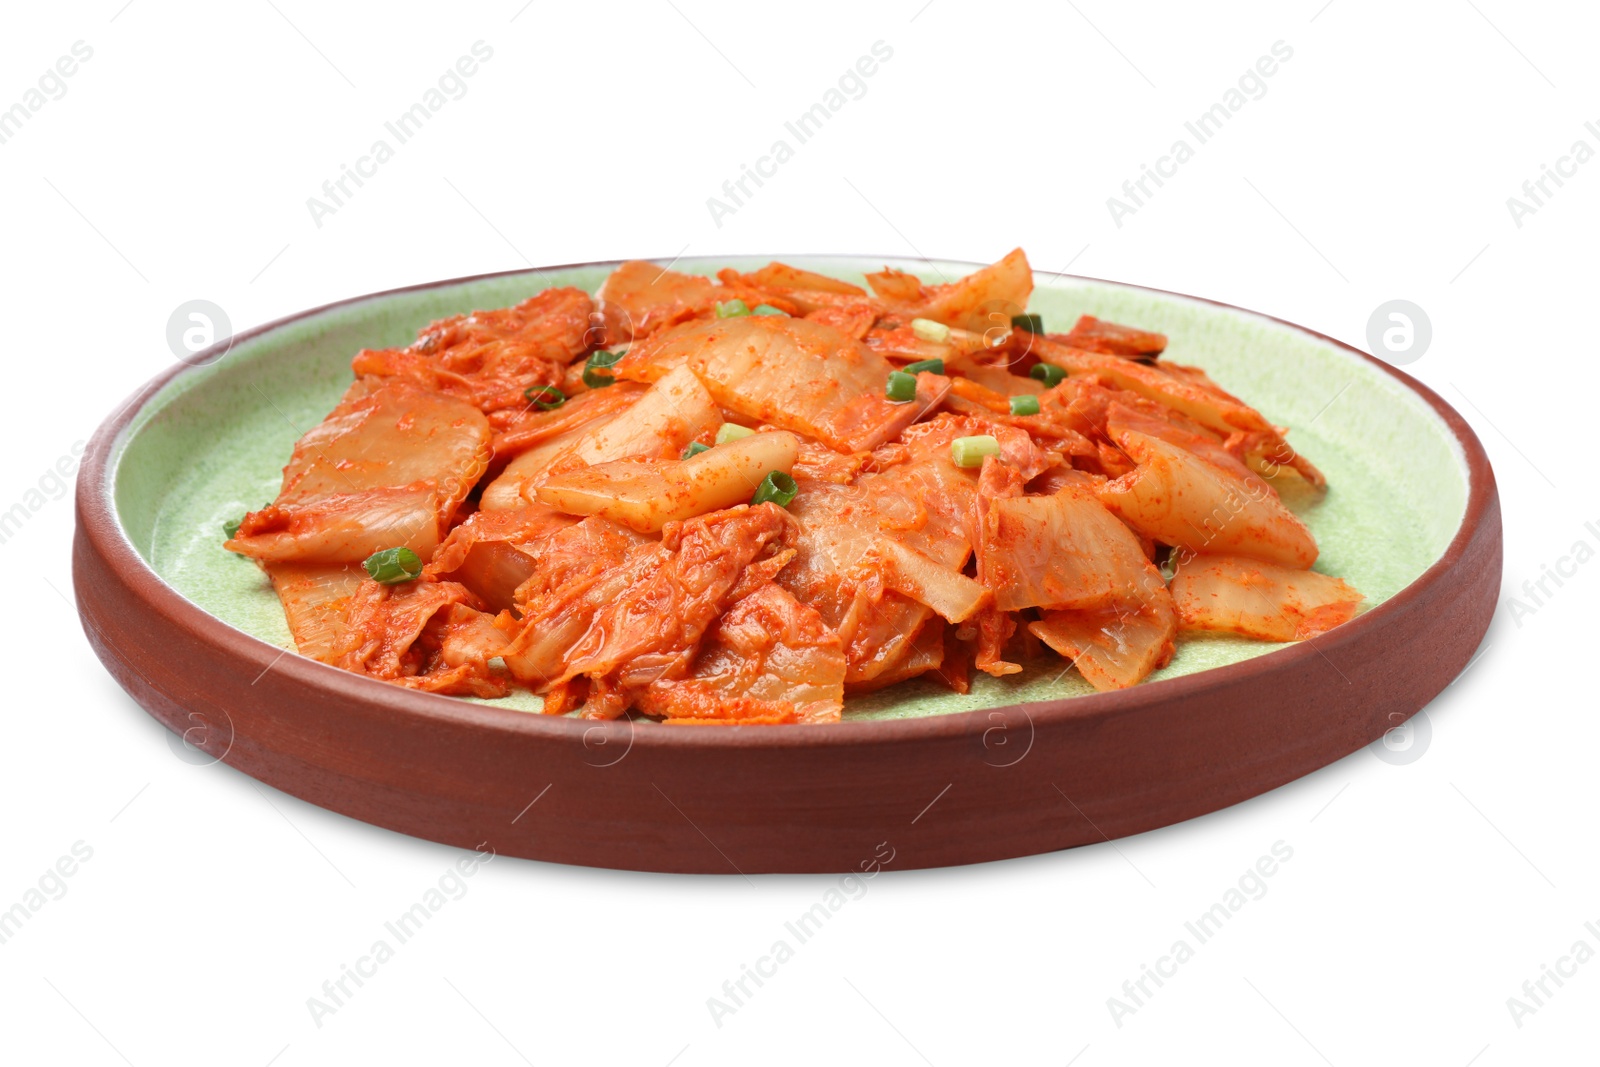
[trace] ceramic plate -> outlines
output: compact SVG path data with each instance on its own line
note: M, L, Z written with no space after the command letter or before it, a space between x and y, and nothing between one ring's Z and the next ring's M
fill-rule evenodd
M1480 444L1461 418L1423 385L1353 349L1290 324L1202 300L1098 281L1038 274L1030 309L1059 331L1085 312L1168 334L1173 361L1196 364L1290 432L1289 440L1328 474L1330 492L1298 509L1322 548L1317 568L1347 579L1369 598L1360 618L1310 642L1280 646L1215 635L1181 635L1171 664L1134 690L1097 695L1073 672L1045 665L1002 680L978 674L967 696L918 680L848 700L839 726L666 728L648 722L603 724L539 715L536 696L472 702L407 691L295 656L281 609L261 571L220 548L222 522L273 498L293 441L338 402L357 348L404 345L432 318L515 303L549 284L596 289L614 264L588 264L444 282L344 301L257 329L151 382L91 443L79 484L75 574L85 629L112 673L157 718L244 772L332 809L421 837L524 856L632 869L726 872L852 870L889 840L899 866L932 866L1028 854L1140 831L1230 804L1304 774L1382 736L1433 697L1467 663L1490 619L1500 582L1500 519L1493 477ZM678 271L752 270L774 258L857 282L886 263L936 281L970 272L975 265L862 257L781 256L677 261Z

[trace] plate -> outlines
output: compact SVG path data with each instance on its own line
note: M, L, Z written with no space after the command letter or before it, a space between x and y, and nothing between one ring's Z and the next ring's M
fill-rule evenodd
M257 568L219 548L221 523L273 497L292 442L331 408L350 380L349 359L358 348L407 344L430 319L514 303L550 284L595 290L615 263L594 263L458 279L360 297L292 316L231 339L152 380L96 432L78 480L74 575L82 624L101 661L144 708L198 749L282 790L364 821L440 842L565 863L644 870L727 873L857 871L892 850L892 867L930 867L1020 856L1114 838L1201 815L1277 787L1370 743L1406 720L1462 671L1485 633L1499 593L1502 549L1498 495L1486 454L1466 422L1426 386L1350 347L1289 323L1205 300L1099 280L1037 274L1030 309L1061 330L1085 312L1168 334L1170 359L1197 364L1276 423L1329 475L1330 492L1300 512L1323 549L1318 565L1367 593L1368 611L1313 641L1276 645L1212 635L1182 635L1173 663L1134 689L1096 695L1075 674L1041 666L1005 680L979 675L965 697L920 680L847 700L844 723L809 727L664 727L648 722L597 723L538 714L535 696L477 702L420 693L350 674L295 655L277 599ZM679 260L674 269L709 274L724 266L751 271L774 258L853 281L887 264L939 282L977 265L871 256L782 256Z

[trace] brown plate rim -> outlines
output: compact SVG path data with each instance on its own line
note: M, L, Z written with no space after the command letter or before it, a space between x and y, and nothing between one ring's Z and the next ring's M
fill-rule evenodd
M204 610L173 588L150 567L125 535L114 504L111 477L123 434L150 400L182 374L207 364L234 346L329 311L401 294L558 270L614 267L624 260L603 260L492 272L391 288L346 298L284 316L222 340L187 363L181 361L149 380L97 429L86 449L75 496L82 532L143 601L195 639L262 671L280 671L300 684L352 701L434 721L543 738L592 739L594 730L627 734L632 745L648 748L799 748L895 744L918 739L963 736L993 712L1022 711L1031 722L1105 719L1285 670L1335 651L1404 611L1447 575L1464 554L1497 495L1492 467L1481 442L1464 417L1428 386L1395 367L1347 343L1294 322L1218 300L1110 279L1033 271L1055 279L1124 288L1186 300L1267 321L1330 344L1380 369L1426 402L1450 430L1460 448L1468 475L1468 497L1460 525L1443 553L1422 574L1385 601L1330 632L1246 660L1114 691L906 718L791 727L719 725L634 730L628 720L601 722L482 705L369 679L298 655L254 637ZM976 268L984 265L958 260L837 253L797 253L777 258L881 260L887 263L939 263Z

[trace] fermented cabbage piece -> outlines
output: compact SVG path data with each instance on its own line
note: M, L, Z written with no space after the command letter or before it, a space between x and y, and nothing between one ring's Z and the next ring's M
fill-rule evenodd
M542 598L503 657L515 677L541 690L585 675L591 685L585 715L612 718L626 710L638 693L655 681L685 676L707 628L728 608L748 567L793 536L793 520L774 504L730 509L669 526L660 542L641 543L594 577L573 581Z
M505 635L494 629L487 615L477 609L482 606L467 588L452 582L414 581L388 586L369 580L362 582L350 600L346 632L335 663L343 669L414 688L441 693L490 697L506 695L509 678L487 664L505 643Z
M688 443L720 425L722 418L711 394L697 376L689 370L680 368L664 376L625 411L608 421L591 424L571 450L572 457L587 464L634 458L676 458Z
M602 416L537 444L511 461L483 493L483 506L490 510L503 510L538 502L537 489L553 471L628 459L654 459L677 458L689 442L714 430L723 420L719 409L697 377L685 368L678 368L651 386L618 413ZM620 385L604 388L601 393L624 387Z
M943 635L950 628L939 618L930 616L923 621L899 654L884 664L883 668L868 680L847 685L846 694L874 691L933 671L937 679L948 683L950 676L946 670L946 646Z
M1171 586L1182 629L1235 633L1261 640L1286 641L1309 639L1349 620L1358 610L1364 596L1341 579L1306 570L1295 570L1247 558L1201 555L1179 561Z
M739 283L735 274L733 284L716 285L710 278L677 272L646 261L629 261L616 268L603 284L598 295L606 330L606 344L615 345L644 338L658 330L686 320L713 314L718 304L741 299L750 309L762 303L773 303L789 314L800 310L782 295Z
M421 387L461 398L488 413L515 413L527 404L523 392L532 385L560 385L567 364L589 347L594 306L588 294L573 288L550 288L512 307L471 313L434 322L420 331L417 342L403 349L361 350L352 363L357 377L408 380Z
M1148 365L1116 356L1084 351L1035 336L1031 338L1031 351L1041 360L1076 375L1095 375L1113 385L1163 405L1218 433L1230 434L1236 431L1270 431L1274 429L1261 414L1206 379L1197 378L1170 364Z
M377 384L358 382L323 422L300 438L284 471L282 487L275 504L246 516L227 548L262 560L357 564L384 548L406 546L426 560L445 534L456 510L487 468L491 428L480 411L463 401L423 390L405 381Z
M550 601L618 566L632 550L639 546L653 543L649 538L603 518L592 516L541 538L534 547L532 573L514 592L513 600L517 613L525 617L543 612Z
M1097 319L1090 315L1082 315L1069 333L1051 339L1082 350L1137 359L1154 359L1166 349L1167 339L1164 335Z
M1173 654L1176 619L1170 603L1154 597L1146 606L1132 610L1125 608L1095 612L1052 611L1028 625L1028 630L1060 655L1071 660L1085 680L1101 691L1126 688L1143 680L1154 670L1166 664Z
M898 312L908 318L923 318L982 334L992 330L1009 336L1013 316L1024 312L1033 288L1032 272L1025 254L1019 247L995 263L947 284L925 285L912 275L886 268L884 272L868 275L868 281L876 294Z
M598 295L610 343L618 343L641 337L662 326L692 315L713 301L716 287L710 278L678 273L646 261L629 261L617 267L601 286Z
M972 426L966 421L942 417L901 435L906 444L895 447L898 460L880 472L863 475L848 485L797 477L799 492L788 507L799 527L796 558L777 579L802 602L813 606L846 643L848 685L857 689L900 665L911 652L917 634L934 610L893 585L901 581L875 549L882 534L951 572L959 573L971 554L970 526L977 481L976 474L953 466L948 444ZM1020 461L1027 462L1032 445L1011 442Z
M653 361L695 372L718 404L750 420L805 434L843 452L869 450L891 438L931 408L944 390L937 375L920 375L918 399L903 404L887 401L884 390L892 367L886 359L825 323L779 316L745 316L698 324L675 332L650 354Z
M1092 610L1141 602L1148 589L1164 585L1135 534L1096 498L1091 488L1069 484L1051 496L1022 496L993 500L990 505L991 535L982 546L983 571L997 608L1008 612L1029 608Z
M869 679L904 652L916 630L932 611L906 596L886 589L879 573L867 559L884 521L913 521L921 509L903 495L866 477L854 485L841 485L797 477L799 491L788 510L796 524L795 557L778 575L777 581L801 602L817 610L825 623L842 637L847 657L847 682L856 683Z
M1051 496L1000 496L990 502L987 532L980 553L980 575L995 592L997 609L1041 608L1041 619L1028 624L1028 631L1075 664L1084 678L1098 689L1122 688L1138 682L1171 658L1176 621L1169 591L1138 538L1097 500L1093 486L1070 480Z
M347 617L350 600L367 576L360 566L352 564L315 564L284 562L266 564L265 568L284 609L290 632L300 654L325 663L334 663L343 648L348 628Z
M687 678L656 681L639 698L639 708L647 713L668 716L668 720L796 722L839 721L844 694L845 656L838 635L825 625L816 611L802 604L778 585L767 582L733 604L708 632Z
M1098 491L1098 499L1135 529L1157 541L1196 553L1237 554L1302 569L1311 567L1317 557L1317 543L1303 523L1269 492L1262 492L1176 446L1135 431L1123 431L1116 440L1139 465L1134 471L1106 483Z
M991 594L984 586L956 569L946 566L888 536L879 536L874 543L873 551L882 567L886 586L929 607L947 621L957 623L966 621L991 600Z
M478 511L452 530L423 572L426 577L463 584L494 612L514 607L516 590L534 575L541 544L551 536L575 524L577 518L541 505L530 505L507 511Z
M829 293L846 296L864 297L867 293L859 286L821 274L777 262L773 262L753 273L734 276L747 285L759 288Z
M658 532L668 521L679 521L749 501L771 472L789 473L795 465L800 442L792 433L777 431L755 434L708 449L686 460L636 461L627 460L597 464L550 475L535 492L540 502L574 515L598 515L644 533Z
M622 382L609 387L586 390L553 408L542 410L530 401L495 435L494 449L497 459L508 459L546 442L582 428L598 419L614 418L632 406L646 390L636 383Z
M1156 414L1113 400L1107 407L1106 431L1113 439L1130 430L1159 439L1187 451L1260 491L1271 492L1270 487L1247 465L1225 447L1223 439L1175 413Z

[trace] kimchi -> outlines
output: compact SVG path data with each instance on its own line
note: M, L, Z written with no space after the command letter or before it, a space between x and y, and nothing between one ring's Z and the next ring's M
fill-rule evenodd
M627 714L680 725L837 723L850 696L923 676L965 693L977 671L1001 678L1037 666L1074 670L1099 691L1132 687L1169 663L1182 631L1208 631L1273 642L1309 640L1355 616L1363 595L1339 578L1316 572L1317 541L1289 504L1326 491L1326 478L1283 440L1286 432L1196 368L1172 362L1166 335L1086 315L1057 333L1027 311L1034 276L1020 248L989 267L942 286L887 267L861 286L783 264L701 278L634 261L619 266L596 293L550 288L515 306L429 323L407 347L356 353L353 382L338 405L294 446L276 500L228 525L225 548L255 560L274 584L300 654L355 673L424 691L495 699L523 689L542 696L544 712L607 719Z

